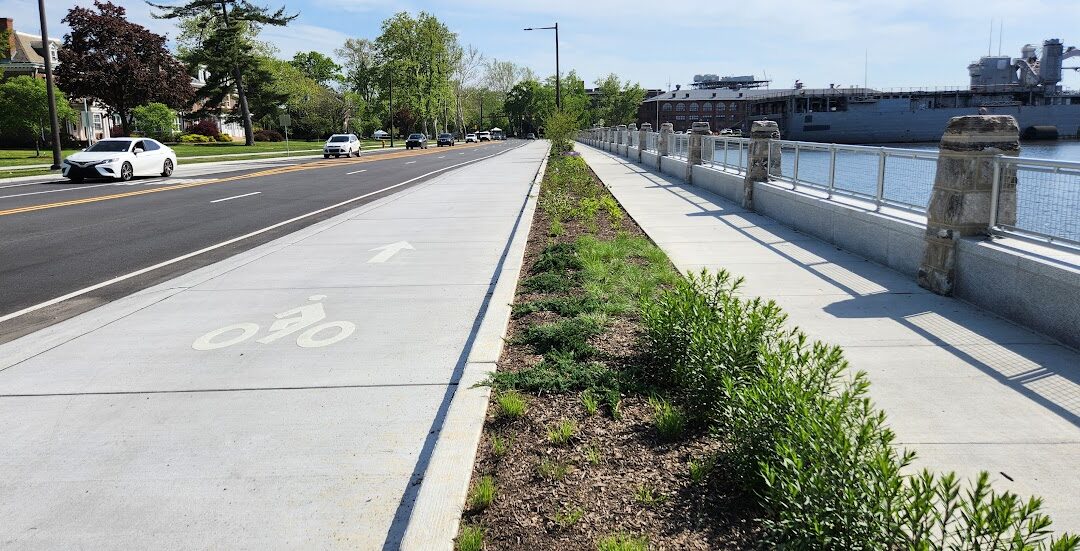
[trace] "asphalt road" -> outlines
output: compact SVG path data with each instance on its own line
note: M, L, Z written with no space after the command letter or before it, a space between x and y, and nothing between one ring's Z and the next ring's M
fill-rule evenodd
M412 151L379 152L357 159L321 159L285 164L253 161L252 167L223 173L221 168L180 167L173 179L146 178L123 184L93 180L79 185L62 182L0 187L0 342L9 341L140 289L219 260L347 210L406 189L425 180L432 172L487 157L523 143L509 141ZM129 278L125 276L217 245L221 246ZM124 279L43 307L36 306L118 278ZM261 233L227 243L262 229Z

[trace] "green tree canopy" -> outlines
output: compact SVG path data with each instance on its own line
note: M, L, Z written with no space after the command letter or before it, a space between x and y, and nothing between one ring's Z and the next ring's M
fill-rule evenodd
M307 77L322 85L327 85L332 82L341 79L340 71L343 67L334 62L331 58L316 51L310 51L308 52L299 52L295 54L290 64L299 70Z
M107 106L110 111L120 116L122 128L127 132L131 107L151 102L158 102L177 107L184 105L193 95L190 79L183 65L173 57L166 46L164 36L158 35L137 24L127 21L125 8L110 3L94 0L95 10L76 6L62 20L70 26L70 32L65 35L63 48L59 52L60 63L56 70L57 82L70 97L94 99Z
M170 139L173 133L176 117L176 113L165 104L153 102L146 105L135 107L131 111L137 129L143 134L162 141Z
M589 124L594 124L603 119L606 126L612 126L630 123L636 121L638 109L645 96L645 90L638 84L632 84L628 81L622 83L616 74L612 73L604 77L596 80L595 84L599 92L598 97L591 111Z
M33 141L38 155L40 155L41 145L45 140L44 136L49 135L50 116L48 104L46 81L28 76L19 76L0 83L0 131L9 136ZM72 109L61 91L54 88L57 114L61 123L73 121L77 118L76 112Z

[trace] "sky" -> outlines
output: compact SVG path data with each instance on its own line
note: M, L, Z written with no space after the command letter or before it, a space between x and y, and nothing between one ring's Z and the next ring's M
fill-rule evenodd
M1080 46L1080 0L756 0L743 2L702 0L698 2L619 0L253 0L258 4L300 15L286 28L266 28L261 38L275 44L283 58L300 51L317 50L329 55L349 37L376 38L382 20L399 11L432 13L458 34L462 43L474 45L487 56L528 66L541 76L555 73L553 31L524 32L523 27L559 25L561 71L575 70L589 83L611 72L650 89L691 82L695 74L752 75L772 80L771 88L789 88L797 78L809 87L862 85L865 80L873 88L965 86L968 80L966 66L989 51L1017 57L1022 44L1040 45L1045 38L1062 38L1066 45ZM36 3L31 0L0 0L0 17L14 17L16 29L37 34L39 27ZM160 33L175 36L173 22L152 19L152 8L138 0L112 0L128 9L130 19ZM61 37L65 29L60 20L73 4L90 5L92 0L46 0L50 35ZM1065 86L1080 90L1080 71L1066 71ZM1065 65L1080 66L1078 57Z

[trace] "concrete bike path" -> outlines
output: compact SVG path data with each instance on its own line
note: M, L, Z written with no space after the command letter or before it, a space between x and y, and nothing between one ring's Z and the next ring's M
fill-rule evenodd
M579 143L577 149L633 218L683 272L722 269L746 278L743 293L774 299L789 315L789 322L816 339L841 345L852 368L868 372L873 400L887 413L900 445L917 451L920 466L951 470L970 478L982 470L989 471L996 489L1043 497L1058 531L1080 532L1080 361L1080 354L1040 335L963 302L933 294L918 287L914 280L744 209L705 190L650 172L644 167Z
M435 444L511 244L526 213L526 199L547 147L538 141L457 170L228 259L86 313L0 347L0 548L203 548L244 549L303 548L394 549L404 534Z

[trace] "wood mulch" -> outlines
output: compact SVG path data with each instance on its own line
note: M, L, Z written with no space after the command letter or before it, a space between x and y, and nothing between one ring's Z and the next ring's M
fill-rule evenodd
M699 433L669 444L660 440L653 427L652 408L646 396L624 395L618 420L601 408L598 414L587 415L578 394L527 396L528 408L523 418L512 421L494 418L496 396L493 392L472 478L493 475L497 489L493 505L481 511L466 510L461 523L483 528L485 550L558 550L595 549L597 540L615 533L648 538L648 549L663 550L747 549L754 546L756 531L751 499L738 493L718 467L707 482L692 483L688 473L688 461L713 455L723 446L719 440ZM640 323L632 316L613 317L606 331L590 343L600 350L599 359L615 369L635 364L639 351ZM512 372L536 365L542 359L526 345L512 344L512 339L530 325L559 319L556 314L543 312L511 320L507 343L497 369ZM541 207L536 210L523 266L530 267L544 247L554 242L548 234L550 220ZM576 437L562 447L550 443L547 430L566 419L577 423ZM618 231L602 222L593 235L601 239L613 239L619 231L636 236L646 235L630 217L625 215ZM577 220L567 220L557 242L570 242L589 232ZM565 474L557 479L540 475L538 467L543 463L565 468ZM492 452L493 436L510 444L507 452L500 457ZM519 288L518 303L545 296L524 292ZM650 491L654 499L641 499Z

